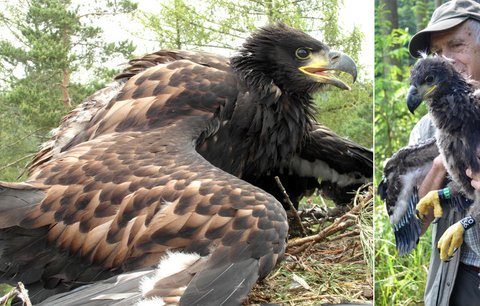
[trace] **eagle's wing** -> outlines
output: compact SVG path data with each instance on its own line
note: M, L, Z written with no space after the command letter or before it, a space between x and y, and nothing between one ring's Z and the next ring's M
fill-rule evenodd
M260 189L214 167L195 151L196 140L214 133L219 124L218 116L229 99L236 99L236 78L228 71L186 60L177 60L154 66L132 76L113 100L96 113L85 129L70 140L56 157L37 165L25 184L3 184L0 196L0 240L2 244L0 267L3 280L21 280L32 287L42 285L53 291L67 290L73 286L127 271L155 265L169 249L194 254L174 264L180 279L169 280L179 285L174 294L181 297L180 303L186 305L204 305L239 304L258 278L268 274L284 252L288 227L285 212L274 198ZM30 292L39 296L46 293L38 288ZM21 204L11 211L12 198ZM165 275L154 280L160 284Z
M41 165L56 157L67 144L78 134L88 127L90 121L100 109L104 108L118 93L124 85L125 80L119 80L112 83L88 97L79 105L64 117L62 119L58 127L54 129L50 132L51 135L49 140L43 143L41 147L27 167L28 174L30 175Z
M377 189L383 201L385 201L386 207L395 235L397 251L401 254L406 254L416 247L421 231L421 224L420 220L416 218L416 205L418 202L418 197L416 189L424 179L431 167L433 161L439 154L435 139L432 138L420 144L402 148L391 157L387 162L384 168L383 178Z
M326 127L319 125L315 125L313 130L308 136L301 150L292 160L291 164L289 165L290 171L302 177L309 177L321 180L320 188L337 203L342 204L349 203L354 196L354 192L362 185L372 180L373 172L373 152L364 147L338 135Z
M41 145L41 149L36 154L28 166L28 175L32 174L37 167L57 156L70 142L74 138L88 127L92 118L110 102L123 88L127 80L149 68L160 65L179 60L187 60L197 64L214 68L223 71L227 71L230 69L226 58L217 55L204 52L194 52L179 50L163 50L146 55L141 58L130 60L125 70L117 76L115 81L88 97L79 105L62 119L58 127L52 130L50 139Z

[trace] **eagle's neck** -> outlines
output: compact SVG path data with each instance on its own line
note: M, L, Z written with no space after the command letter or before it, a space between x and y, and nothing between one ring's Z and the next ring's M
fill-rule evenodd
M282 165L288 163L303 142L305 137L312 128L313 116L313 104L307 95L296 95L281 91L277 86L260 84L258 88L267 89L260 91L240 81L239 95L233 106L225 107L226 111L219 116L219 127L217 133L200 144L197 149L204 157L217 167L244 179L253 178L269 174L269 171L279 170Z
M196 148L204 157L218 167L239 177L246 178L256 177L268 174L272 170L277 170L283 165L289 162L304 140L305 135L311 130L314 116L313 103L308 93L291 92L282 88L281 84L277 84L265 71L266 67L262 66L253 59L243 54L243 56L231 58L231 66L238 78L238 96L236 100L226 107L224 112L219 117L219 124L218 133Z
M313 111L310 106L310 97L306 96L297 96L282 92L273 102L270 98L252 97L252 105L256 110L252 115L250 129L243 141L248 144L249 149L246 158L247 162L243 171L248 176L264 175L269 174L266 169L278 169L284 164L288 162L303 143L305 135L311 130L312 126Z
M441 93L433 96L427 103L428 108L437 129L450 134L458 132L463 126L474 126L478 125L478 120L479 106L473 97L473 90L469 84L458 77L458 80L454 80L451 85L447 86L448 90L445 94Z
M474 190L470 183L471 179L466 176L465 172L468 167L475 173L480 170L480 164L478 163L477 150L480 146L480 140L477 133L480 129L480 108L474 95L474 89L465 82L457 82L444 85L446 89L443 96L432 97L427 103L433 122L437 129L436 134L437 144L445 162L446 169L454 182L460 186L461 191L468 197L473 198Z

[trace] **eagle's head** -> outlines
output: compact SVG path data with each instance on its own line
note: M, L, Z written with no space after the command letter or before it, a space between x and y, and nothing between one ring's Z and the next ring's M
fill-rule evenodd
M281 89L290 92L312 93L327 84L333 85L342 89L350 89L347 84L335 77L333 71L342 71L350 74L356 80L357 70L354 61L348 56L340 52L332 50L325 44L300 31L282 24L276 24L260 28L247 39L240 50L239 55L232 58L231 63L234 69L250 84L256 86L268 86L272 83Z
M410 85L411 83L407 96L407 106L413 114L422 101L425 101L429 107L434 107L434 103L441 103L442 99L440 98L452 92L461 93L467 84L462 76L447 59L439 57L427 57L418 61L411 70Z

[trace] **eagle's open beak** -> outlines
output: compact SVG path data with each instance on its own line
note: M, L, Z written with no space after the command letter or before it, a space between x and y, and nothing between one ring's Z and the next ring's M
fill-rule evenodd
M407 104L409 111L413 114L415 113L414 112L418 107L424 99L428 98L431 93L435 90L436 86L437 85L430 86L426 85L422 85L417 88L413 84L409 89L407 96Z
M347 55L337 51L330 51L328 54L328 60L325 55L317 54L313 54L309 62L305 65L299 68L299 70L315 79L319 82L333 85L342 89L350 90L350 87L342 81L338 79L333 75L332 71L343 71L353 76L353 82L355 82L357 75L357 70L355 62Z

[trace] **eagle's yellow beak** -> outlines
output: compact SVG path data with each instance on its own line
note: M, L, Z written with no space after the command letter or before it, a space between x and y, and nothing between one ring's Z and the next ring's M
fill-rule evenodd
M348 85L334 76L333 71L342 71L350 74L353 78L353 82L355 82L357 75L357 69L354 61L347 55L337 51L331 51L327 54L321 53L312 54L309 61L306 65L299 67L299 70L311 77L319 82L333 85L342 89L351 89Z

